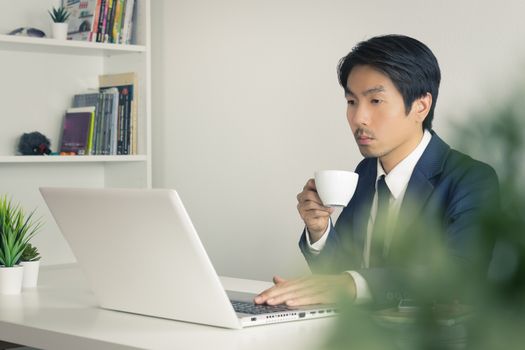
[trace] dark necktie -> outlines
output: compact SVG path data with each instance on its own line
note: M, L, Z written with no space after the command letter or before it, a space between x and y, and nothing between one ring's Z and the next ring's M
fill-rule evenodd
M372 233L370 256L370 267L382 266L384 263L384 247L387 228L388 208L389 210L390 191L385 180L385 175L382 175L377 182L378 206Z

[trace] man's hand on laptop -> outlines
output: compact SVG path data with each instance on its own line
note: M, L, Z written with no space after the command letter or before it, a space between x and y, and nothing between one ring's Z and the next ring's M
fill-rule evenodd
M296 306L318 304L328 304L335 303L342 294L347 295L353 300L356 294L354 281L351 276L345 273L338 275L313 275L296 279L286 280L278 276L273 277L274 286L260 293L253 301L257 304L266 304L270 305L285 304L289 306Z

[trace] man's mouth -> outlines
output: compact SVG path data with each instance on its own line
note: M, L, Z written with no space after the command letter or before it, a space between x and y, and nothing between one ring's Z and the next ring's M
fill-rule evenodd
M357 140L358 145L369 145L373 140L373 138L363 134L364 135L358 135L356 138L356 142Z

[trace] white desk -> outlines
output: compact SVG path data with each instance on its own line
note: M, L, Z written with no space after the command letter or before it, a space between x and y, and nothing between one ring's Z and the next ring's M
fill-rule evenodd
M263 349L318 349L329 332L335 319L318 319L255 327L239 330L231 330L100 309L96 305L95 297L90 291L80 270L76 265L42 267L38 288L34 290L26 290L17 296L0 295L0 340L46 349L98 349ZM230 278L221 278L226 289L236 289L249 292L257 292L267 287L271 283Z

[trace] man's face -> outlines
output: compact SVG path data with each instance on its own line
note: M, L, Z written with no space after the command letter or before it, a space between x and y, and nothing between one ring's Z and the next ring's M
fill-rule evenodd
M417 145L420 141L423 133L421 116L416 113L417 99L413 104L410 113L406 114L403 98L389 77L368 65L361 65L353 68L348 77L346 98L348 102L347 111L347 118L361 153L365 157L379 157L387 172L409 154Z

